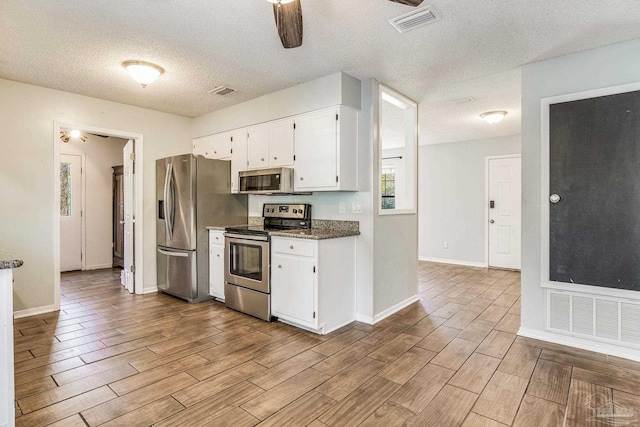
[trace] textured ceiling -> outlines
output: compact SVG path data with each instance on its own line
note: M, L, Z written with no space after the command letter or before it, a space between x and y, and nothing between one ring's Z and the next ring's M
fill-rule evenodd
M634 0L489 0L479 1L435 0L431 2L441 19L416 31L400 34L386 22L412 8L385 0L302 0L304 19L304 43L300 49L283 50L275 30L271 4L264 0L4 0L0 2L0 77L100 98L193 117L340 70L359 78L373 77L421 102L421 139L424 144L476 138L477 114L488 109L507 109L511 112L501 127L486 128L480 137L519 132L518 114L519 104L519 78L513 70L525 63L640 37L640 1ZM129 59L142 59L162 65L167 72L155 83L144 90L127 76L120 63ZM225 98L207 94L208 90L225 83L238 91ZM478 101L464 106L447 104L451 99L472 96Z

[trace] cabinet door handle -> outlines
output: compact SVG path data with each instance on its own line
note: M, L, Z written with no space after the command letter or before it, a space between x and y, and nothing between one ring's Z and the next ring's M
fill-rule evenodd
M261 158L261 161L264 161L264 158Z
M298 178L302 181L305 179L302 177Z
M220 257L220 254L217 254L217 257Z
M214 154L217 154L217 151L214 151Z
M292 249L293 251L294 247L293 244L292 246L291 244L290 249Z
M277 157L272 158L275 160L277 160Z
M282 268L282 266L280 265L278 265L278 268Z

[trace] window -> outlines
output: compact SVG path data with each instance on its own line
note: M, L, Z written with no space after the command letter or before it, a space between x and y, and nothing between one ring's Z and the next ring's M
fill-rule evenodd
M381 174L381 195L382 199L381 206L382 209L395 209L395 168L383 167Z
M72 176L70 163L64 163L60 162L60 180L61 184L60 193L60 216L71 216L72 188L71 178Z

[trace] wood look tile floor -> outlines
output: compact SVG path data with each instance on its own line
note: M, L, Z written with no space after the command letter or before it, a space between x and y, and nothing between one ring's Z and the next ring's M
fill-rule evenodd
M589 421L596 407L608 404L640 413L640 363L515 336L520 321L520 273L421 262L419 268L420 301L373 326L355 322L326 336L318 336L277 322L267 323L233 311L214 301L193 305L162 294L130 295L120 287L118 269L62 275L61 312L15 320L16 426L308 426L537 426L605 426L607 420Z

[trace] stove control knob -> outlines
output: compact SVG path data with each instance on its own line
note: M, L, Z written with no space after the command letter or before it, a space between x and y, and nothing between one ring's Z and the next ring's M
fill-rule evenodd
M304 212L304 210L303 209L299 209L298 212L298 213L302 215Z
M293 213L295 214L299 212L298 211L297 209L293 209Z

